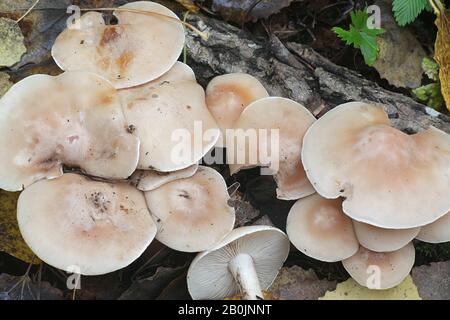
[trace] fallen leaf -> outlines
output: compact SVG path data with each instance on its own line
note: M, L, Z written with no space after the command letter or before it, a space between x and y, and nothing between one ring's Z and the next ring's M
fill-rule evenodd
M244 200L243 195L237 192L229 201L230 206L234 207L236 220L235 223L235 227L243 226L247 224L252 221L260 215L259 210L255 209L248 201Z
M9 67L20 61L22 55L26 52L26 48L24 44L24 37L19 26L16 21L8 18L0 17L0 66L5 66Z
M336 282L334 281L320 280L312 269L308 270L309 271L304 270L298 266L294 266L289 268L285 267L281 269L279 274L268 291L281 300L316 300L324 295L327 291L336 289Z
M0 98L5 94L12 85L12 83L8 74L3 72L0 72Z
M443 262L431 263L432 264L413 268L412 275L413 280L418 289L420 297L425 300L450 300L450 261Z
M80 289L77 289L75 294L76 300L115 300L124 292L126 288L122 288L122 285L119 271L99 276L81 276L80 281ZM69 294L72 295L72 292Z
M25 262L33 264L39 264L40 260L35 255L29 248L21 236L16 217L16 210L19 193L13 193L0 190L0 240L0 250L9 254Z
M376 5L380 6L382 13L381 24L385 32L378 37L378 43L379 51L378 56L373 66L379 73L381 77L385 79L391 84L397 87L412 88L420 87L423 73L422 66L422 61L426 54L420 43L408 29L399 27L392 15L392 11L389 4L384 1L376 1Z
M287 7L291 4L292 0L261 0L257 1L253 0L212 0L211 10L221 15L225 20L234 22L240 24L252 21L254 22L260 19L266 18L278 12L283 8Z
M187 280L186 282L187 273L185 272L173 280L163 289L161 293L157 298L157 300L190 300L191 298L187 286Z
M38 300L38 296L40 300L63 300L63 295L62 291L58 289L51 286L50 283L46 282L37 283L32 281L29 277L13 276L6 274L0 274L0 300Z
M441 91L443 96L446 103L447 109L450 110L450 25L449 21L450 19L450 10L445 10L440 12L439 12L435 23L438 29L435 45L435 59L438 63L440 67L439 76L441 84Z
M414 284L411 276L408 276L402 283L395 287L387 290L372 290L360 285L354 280L351 278L344 282L338 284L335 291L328 292L321 298L318 300L421 300L417 288Z

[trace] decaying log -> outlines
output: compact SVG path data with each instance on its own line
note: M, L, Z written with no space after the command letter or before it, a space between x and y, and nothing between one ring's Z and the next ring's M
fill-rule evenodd
M318 116L339 104L350 101L364 101L383 105L394 126L409 133L416 132L425 129L431 125L450 133L450 118L439 113L403 95L386 90L375 83L366 79L357 73L344 67L338 66L323 57L307 46L297 43L289 43L285 45L273 36L269 39L257 39L249 33L224 22L199 14L191 16L188 21L209 34L209 41L202 40L197 35L189 33L187 37L187 46L188 62L193 68L200 82L204 85L213 77L220 74L235 72L245 72L257 77L264 84L271 95L287 97L301 103Z

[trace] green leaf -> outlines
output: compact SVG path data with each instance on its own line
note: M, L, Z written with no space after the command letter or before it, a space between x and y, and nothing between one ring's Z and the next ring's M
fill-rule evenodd
M368 16L366 11L357 10L351 13L351 24L348 31L336 26L332 29L337 35L341 39L346 42L347 45L352 45L356 48L360 49L366 64L372 66L376 59L378 54L377 36L386 31L380 28L368 28L367 24Z
M428 0L393 0L393 10L395 18L397 22L400 26L404 26L414 21L418 16L424 9L431 10Z

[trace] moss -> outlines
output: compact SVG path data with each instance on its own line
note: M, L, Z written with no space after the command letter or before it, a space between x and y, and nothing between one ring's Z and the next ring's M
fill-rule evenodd
M450 242L439 244L432 244L426 243L419 241L415 241L416 255L416 265L421 265L431 263L431 262L446 261L450 260Z

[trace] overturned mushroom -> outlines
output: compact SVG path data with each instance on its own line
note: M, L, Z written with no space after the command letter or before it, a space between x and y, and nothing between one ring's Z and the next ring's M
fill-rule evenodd
M52 180L42 180L25 189L20 196L18 204L17 215L20 230L25 241L37 256L46 263L60 269L85 275L97 275L111 272L125 267L138 258L152 241L156 233L156 227L146 206L145 198L140 191L124 182L114 184L94 181L82 176L71 174L67 174Z
M228 164L232 175L240 170L257 166L269 167L277 183L277 198L287 200L294 200L310 195L315 192L307 178L300 157L303 142L303 137L306 131L315 120L314 116L303 106L289 99L278 97L268 97L256 101L250 104L242 113L235 125L233 135L226 138Z
M148 206L158 226L157 240L175 250L186 252L199 252L210 248L224 238L233 228L235 220L235 213L233 208L228 205L229 198L226 184L222 176L212 168L199 166L198 170L192 177L173 181L166 184L157 189L145 193Z
M136 168L139 155L139 139L129 132L116 91L109 82L91 73L81 72L67 72L55 77L44 75L33 75L15 84L0 100L0 188L12 191L20 190L38 180L62 176L62 165L80 168L87 173L94 176L111 179L124 179L130 176Z
M395 251L384 253L371 251L361 246L357 253L353 256L347 259L342 261L344 267L354 280L363 286L373 289L388 289L396 286L402 282L409 274L414 264L415 258L415 250L413 244L410 243L400 249Z
M181 62L177 62L170 71L159 78L153 81L137 87L120 90L119 93L127 121L133 125L134 132L141 140L139 168L144 170L151 169L164 172L168 172L186 168L198 162L214 145L219 137L220 132L214 119L206 107L204 90L196 81L195 76L191 68Z
M281 230L267 226L250 226L235 229L220 243L206 251L199 253L190 266L187 277L188 288L192 298L197 300L208 299L222 299L240 293L248 300L263 299L262 290L266 289L272 284L289 253L289 241L287 237Z
M345 197L343 208L344 212L355 220L388 229L401 229L418 227L435 221L450 210L450 199L448 192L450 185L450 135L432 127L425 131L412 135L408 135L390 126L388 117L382 108L360 102L353 102L338 106L313 124L305 135L302 153L302 160L309 179L319 194L327 198Z
M118 18L118 25L106 25L100 12L89 12L85 14L72 26L63 31L56 39L52 49L52 56L61 69L71 71L75 70L90 71L109 79L118 88L124 88L139 85L157 78L169 70L181 54L185 39L183 24L173 20L179 18L169 9L157 3L148 1L137 1L125 5L118 8L124 9L148 11L171 17L171 19L156 15L149 15L141 13L122 11L115 11L114 15Z
M289 239L298 250L309 256L322 261L331 262L341 261L354 255L358 251L359 245L354 232L351 219L346 216L342 211L342 201L339 199L326 199L316 194L302 199L298 200L291 209L288 216L286 229Z
M433 243L441 243L450 241L450 212L431 224L426 225L421 228L420 232L416 238L424 242Z
M420 227L405 229L386 229L355 221L353 221L355 233L360 244L370 250L378 252L388 252L395 251L403 247L413 240L418 234L420 230Z
M250 75L242 73L232 73L214 77L209 83L206 89L206 100L207 106L217 122L221 130L221 136L216 145L218 147L225 147L224 139L226 129L232 129L235 123L244 109L251 103L261 98L268 97L268 93L261 83L254 77Z
M161 172L153 170L137 170L130 178L131 184L135 186L142 191L149 191L154 190L160 187L165 184L178 179L188 178L192 176L197 172L198 168L198 163L184 169L179 170L170 172Z

